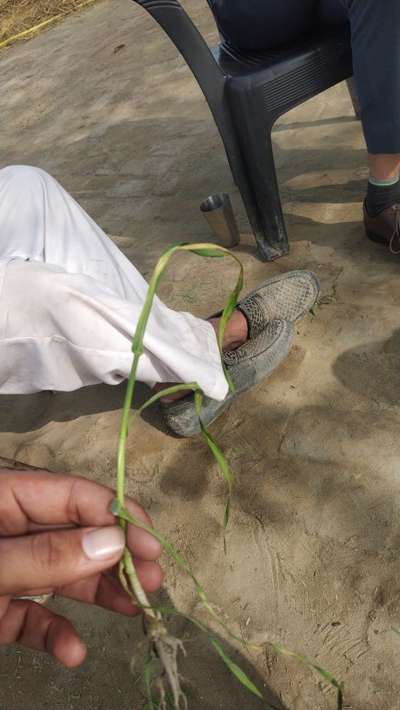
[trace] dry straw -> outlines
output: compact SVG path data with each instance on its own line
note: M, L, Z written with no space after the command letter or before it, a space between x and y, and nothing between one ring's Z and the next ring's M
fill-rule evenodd
M60 0L56 3L48 0L37 0L33 2L30 0L0 0L0 49L4 48L13 43L19 40L28 39L43 29L61 20L71 13L77 10L82 9L96 2L98 0L85 0L78 2L75 0ZM58 11L54 15L54 10Z

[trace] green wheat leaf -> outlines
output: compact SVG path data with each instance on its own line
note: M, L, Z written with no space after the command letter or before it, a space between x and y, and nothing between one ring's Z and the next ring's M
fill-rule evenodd
M259 698L264 699L261 693L244 672L236 663L231 660L217 640L213 639L212 638L211 643L230 671L239 681L244 687Z
M126 510L122 508L120 502L116 499L111 506L112 513L117 516L124 525L128 522L147 531L151 535L158 540L164 549L175 561L179 567L189 575L192 580L200 600L209 614L226 632L230 637L242 644L243 640L234 634L210 604L204 589L194 575L189 564L179 552L161 534L138 519L130 515ZM277 644L268 644L280 655L290 656L303 664L308 666L317 672L329 683L337 690L337 710L343 710L343 699L342 690L338 682L329 672L305 658ZM245 644L248 650L261 650L262 646L251 644Z
M343 692L341 686L334 676L328 671L311 661L307 658L284 647L278 644L270 644L276 652L282 655L293 658L303 665L305 665L314 670L337 691L337 710L343 710Z
M222 361L222 346L226 325L236 306L239 295L243 285L243 268L237 257L226 249L212 244L195 244L179 243L171 246L163 253L156 266L150 280L145 300L132 342L133 362L127 385L123 408L119 439L117 473L117 499L112 503L111 510L119 519L123 530L130 523L145 530L157 540L168 554L174 559L178 566L188 574L192 580L199 598L210 615L233 639L243 644L243 640L233 634L209 602L205 591L194 575L189 564L167 539L155 530L129 514L124 507L125 495L125 462L126 444L129 428L134 390L136 383L139 360L143 352L143 341L154 298L163 273L174 253L178 251L190 251L198 255L211 257L230 256L238 263L240 271L236 286L230 295L221 317L218 340ZM154 395L140 408L139 413L162 396L189 389L194 392L196 410L199 416L202 434L216 460L228 487L228 499L225 511L224 526L228 525L230 503L233 484L232 475L222 451L201 421L201 411L203 396L199 386L195 383L174 386ZM292 657L299 662L312 668L337 691L337 710L342 710L343 706L342 688L332 674L304 657L278 645L268 644L279 654ZM249 691L262 698L258 690L247 677L245 673L229 658L215 638L210 638L214 648L234 675ZM151 710L155 707L151 694L151 666L145 669L145 683L150 692L147 707ZM225 375L231 391L234 391L234 386L224 365ZM261 650L261 646L250 644L244 644L248 650ZM191 619L199 628L206 629L198 622ZM400 635L400 631L393 629L394 633Z
M179 616L184 618L195 626L208 637L209 642L214 648L227 666L230 671L240 682L244 686L262 700L263 698L261 693L248 677L244 671L234 662L230 658L224 650L219 642L206 626L201 622L189 615L170 607L157 607L157 610L163 614L163 616ZM273 710L278 710L269 705L267 707Z
M229 521L231 500L233 485L233 477L230 468L226 459L217 443L201 420L201 411L203 400L203 394L199 388L194 394L196 411L199 418L201 432L204 439L213 455L228 486L228 495L224 515L224 528L226 529ZM226 553L226 542L224 537L224 547Z
M228 495L224 515L224 528L226 528L229 522L231 501L233 485L233 477L230 468L224 455L218 445L200 419L200 423L202 434L213 455L228 486Z
M132 350L134 357L124 400L119 439L117 470L117 497L122 506L125 500L126 450L126 443L128 435L133 397L136 384L138 367L140 358L143 353L143 345L145 332L156 292L162 276L173 254L178 251L191 251L197 254L214 256L218 255L229 256L235 260L239 266L240 272L236 287L231 295L220 325L218 340L222 358L222 349L223 335L227 321L226 314L232 310L233 298L237 296L243 284L243 266L236 256L232 254L226 249L213 244L203 243L193 244L179 243L171 246L164 252L157 263L150 280L144 304L137 325L132 342ZM224 365L225 375L231 391L235 388ZM160 393L151 398L150 402L143 406L141 411L159 398L164 395ZM229 507L225 513L225 523L229 515Z
M191 249L191 252L197 255L206 257L217 258L222 258L226 255L224 253L216 249L207 248L201 249L203 248L198 248L196 249Z
M197 589L205 592L194 576L190 567L186 560L181 554L162 534L139 519L129 514L127 510L121 507L119 502L116 498L112 503L110 509L113 514L123 520L133 525L146 531L158 541L166 552L174 559L180 568L187 572L195 583Z
M159 532L139 519L131 515L125 508L121 507L118 499L114 499L111 504L110 509L113 514L125 523L129 523L146 531L158 541L165 551L177 564L179 568L187 574L191 579L199 599L208 613L224 630L232 639L243 645L243 639L234 634L216 611L211 604L203 587L195 576L189 564L179 551ZM247 648L259 651L261 647L249 644Z
M189 384L174 385L159 391L150 398L137 410L137 414L139 415L147 408L162 398L167 397L178 392L189 390L195 392L199 390L199 386L195 383L187 383Z

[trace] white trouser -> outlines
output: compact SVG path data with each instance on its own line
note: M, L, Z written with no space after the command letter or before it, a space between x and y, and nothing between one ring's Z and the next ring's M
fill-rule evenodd
M68 391L100 382L116 384L127 378L132 364L131 342L147 289L146 281L106 235L57 182L42 170L24 166L11 166L0 170L0 393L24 394L42 390ZM223 399L227 391L215 334L210 324L189 314L172 311L156 297L144 339L144 350L137 378L151 386L158 382L197 382L207 395L216 399Z

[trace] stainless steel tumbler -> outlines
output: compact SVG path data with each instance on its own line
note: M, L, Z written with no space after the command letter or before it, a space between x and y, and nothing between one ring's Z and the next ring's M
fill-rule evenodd
M233 247L239 245L240 237L230 198L227 193L214 193L201 203L200 209L208 223L218 243L227 248Z

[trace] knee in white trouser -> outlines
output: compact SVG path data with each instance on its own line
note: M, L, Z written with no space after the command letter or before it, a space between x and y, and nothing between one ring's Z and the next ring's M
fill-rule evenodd
M45 171L38 167L26 165L10 165L0 170L0 183L6 182L8 184L15 182L15 183L19 190L26 184L32 184L36 181L41 181L51 177Z

